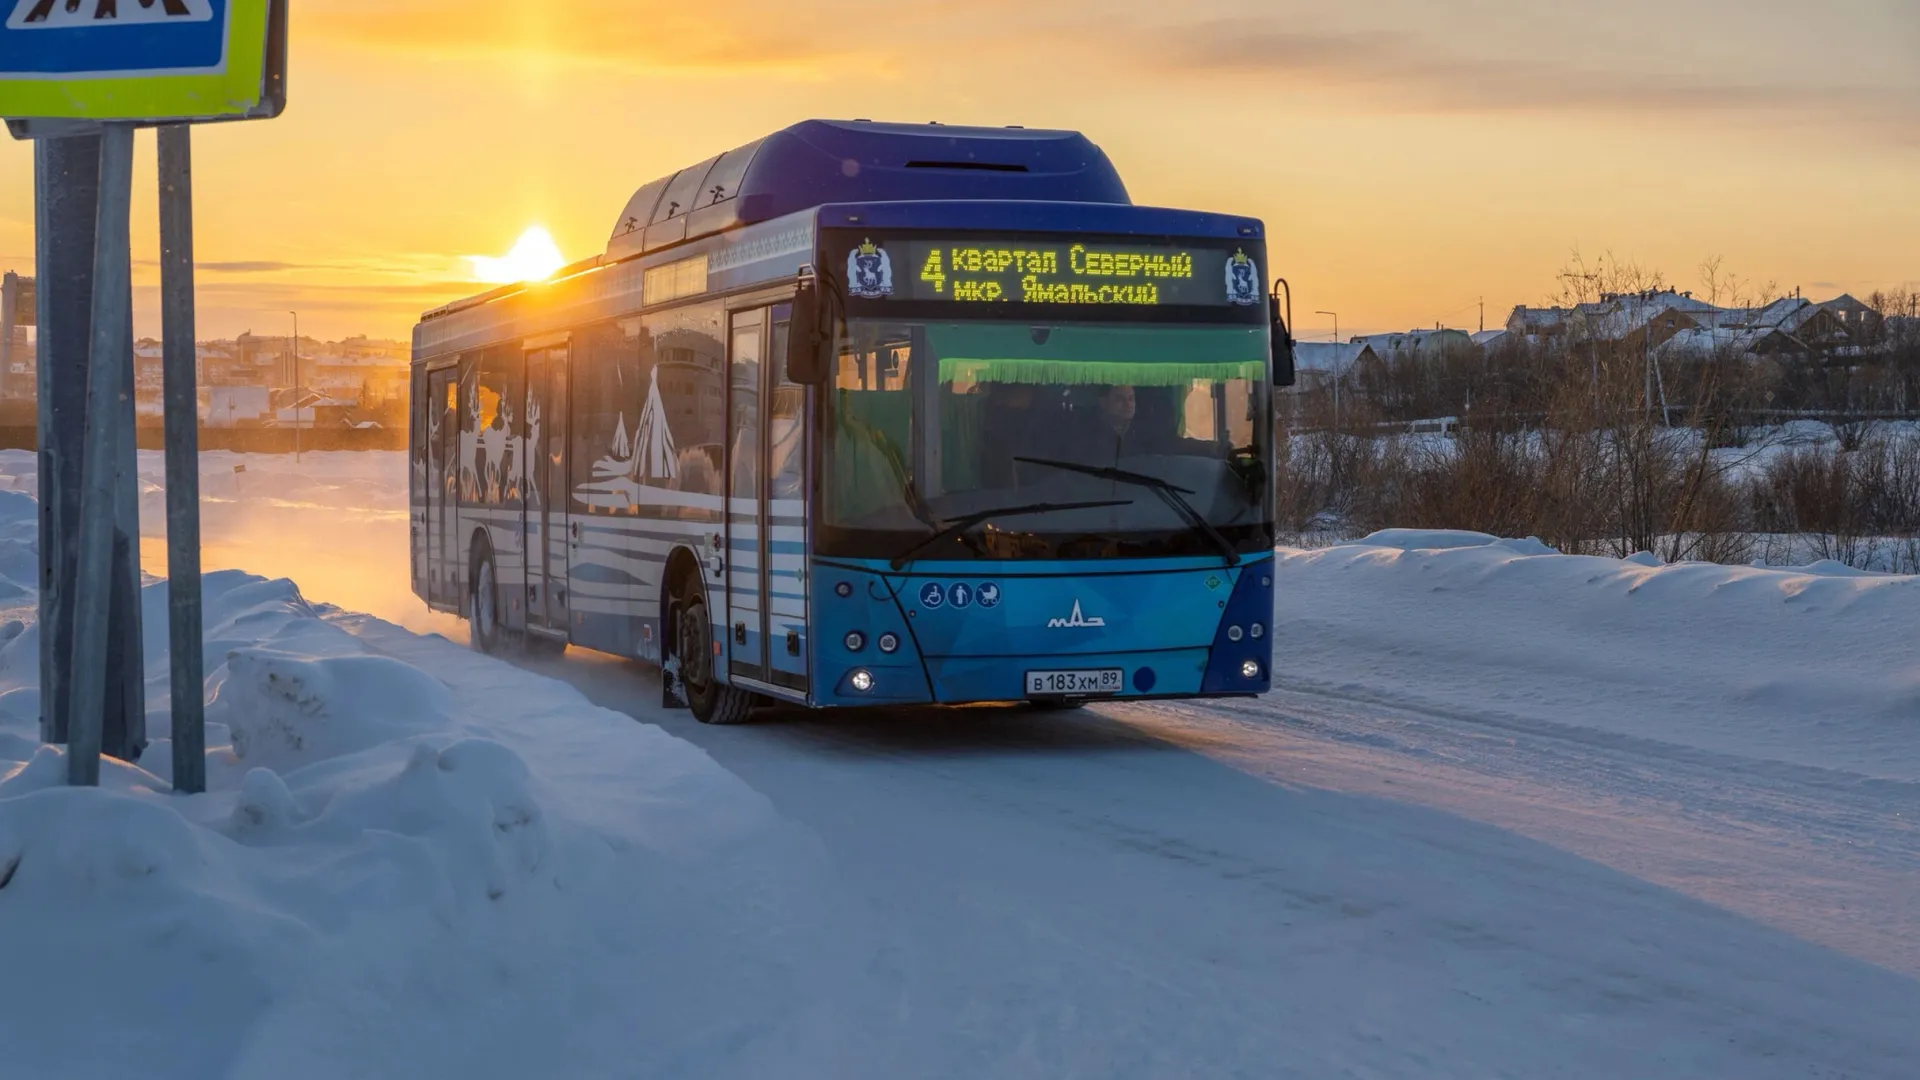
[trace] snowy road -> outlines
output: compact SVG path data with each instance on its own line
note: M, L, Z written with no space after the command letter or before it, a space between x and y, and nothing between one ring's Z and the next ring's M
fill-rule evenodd
M1460 552L1352 550L1287 555L1277 635L1291 664L1281 691L1257 702L1105 707L1066 717L1007 709L775 715L743 728L709 728L659 708L659 683L646 669L578 651L531 669L571 682L593 700L697 746L820 843L830 883L829 963L803 977L806 1022L787 1055L794 1075L1070 1077L1911 1077L1920 1058L1920 828L1920 675L1898 646L1915 615L1912 583L1537 557L1521 546ZM306 592L414 629L460 634L405 593L404 517L390 507L402 466L331 461L310 489L263 504L210 509L210 546L226 564L298 578ZM686 973L634 972L635 995ZM346 508L355 528L328 528Z
M820 836L883 946L871 969L873 1076L938 1060L958 1075L1211 1076L1889 1076L1920 1054L1908 1017L1920 1014L1920 984L1652 884L1661 875L1742 886L1719 844L1767 822L1657 820L1653 809L1679 792L1648 776L1649 763L1613 762L1640 782L1611 785L1595 761L1556 760L1550 740L1500 735L1517 754L1504 775L1441 740L1382 734L1421 722L1303 694L1236 706L1111 708L1066 719L1001 709L823 718L788 713L747 728L713 729L653 708L658 686L642 669L577 655L550 667L594 698L694 742ZM1910 899L1845 931L1862 950L1912 948ZM1559 776L1584 772L1589 780L1563 803L1547 802ZM1647 874L1622 873L1571 853L1585 847L1594 859L1644 864ZM1786 905L1803 891L1790 872L1767 902ZM1805 913L1806 927L1834 936L1825 908ZM1865 894L1902 877L1889 865Z
M1606 738L1580 727L1464 714L1440 714L1320 689L1283 688L1256 704L1230 703L1126 710L1120 713L1136 726L1279 782L1368 795L1437 808L1509 829L1912 977L1920 972L1920 786L1700 751L1656 741Z

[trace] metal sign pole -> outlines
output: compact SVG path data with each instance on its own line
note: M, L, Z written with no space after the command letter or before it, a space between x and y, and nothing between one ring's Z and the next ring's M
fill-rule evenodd
M0 115L15 138L35 138L40 342L41 644L43 740L68 743L70 782L97 785L101 753L135 761L145 746L144 654L141 614L129 229L134 128L272 118L286 106L288 0L226 0L218 4L46 1L15 4L15 17L0 23ZM181 127L162 136L170 566L175 582L171 619L180 780L189 789L204 786L197 526L197 398L194 376L190 183L187 132Z
M97 786L108 699L109 648L118 493L125 482L120 475L120 416L130 392L131 365L117 355L129 335L131 181L134 127L128 123L104 124L100 141L100 181L93 281L92 335L87 388L87 431L83 462L68 722L69 782L76 786Z
M158 128L164 369L164 407L170 634L173 785L177 793L194 794L206 791L205 758L202 589L201 584L192 186L190 126L172 125Z
M86 377L100 158L99 134L36 139L37 414L39 490L41 739L48 744L66 744L71 681L67 663L72 653L75 547L85 430Z

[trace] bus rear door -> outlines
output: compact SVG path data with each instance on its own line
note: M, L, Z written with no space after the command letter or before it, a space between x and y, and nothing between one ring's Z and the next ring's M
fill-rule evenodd
M527 479L525 496L527 571L527 632L564 639L568 632L569 546L566 521L570 494L567 465L569 395L567 391L570 348L564 340L527 350L525 445Z

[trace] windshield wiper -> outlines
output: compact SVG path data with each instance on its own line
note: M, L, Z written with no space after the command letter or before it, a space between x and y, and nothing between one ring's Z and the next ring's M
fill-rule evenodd
M937 529L891 560L891 568L897 572L913 561L919 553L941 542L963 534L973 527L997 517L1030 515L1059 511L1106 508L1134 505L1131 500L1109 500L1107 501L1071 503L1041 503L991 509L974 512L945 522Z
M1160 477L1108 467L1086 465L1073 462L1015 456L1014 461L1049 467L1148 488L1154 491L1180 516L1218 548L1229 566L1237 566L1241 559L1233 544L1197 511L1184 496L1196 493L1191 490L1179 487Z

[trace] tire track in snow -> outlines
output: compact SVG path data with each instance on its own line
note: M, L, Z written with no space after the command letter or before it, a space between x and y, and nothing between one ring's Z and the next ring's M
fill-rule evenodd
M1914 785L1777 762L1742 758L1600 731L1506 716L1470 717L1369 700L1360 695L1291 686L1254 701L1104 706L1101 711L1163 738L1273 780L1428 805L1514 831L1900 973L1920 976L1920 795Z

